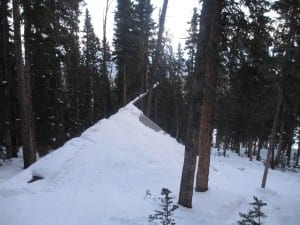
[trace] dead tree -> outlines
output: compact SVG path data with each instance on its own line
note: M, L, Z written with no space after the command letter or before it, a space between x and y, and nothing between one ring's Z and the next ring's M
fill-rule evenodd
M163 48L162 44L164 28L166 15L168 4L168 0L164 0L161 15L160 13L159 24L159 28L158 35L155 52L154 54L153 63L151 67L152 68L150 74L148 84L149 85L148 89L148 93L147 106L146 114L149 118L150 117L152 109L153 86L158 79L158 74L159 62L161 58L161 54L163 50Z

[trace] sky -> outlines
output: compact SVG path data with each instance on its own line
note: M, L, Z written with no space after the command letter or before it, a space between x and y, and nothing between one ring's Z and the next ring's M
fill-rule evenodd
M169 0L166 19L165 30L172 39L173 41L173 46L177 46L178 42L184 44L184 38L186 38L188 26L187 22L191 19L193 8L199 4L199 0ZM92 22L96 33L98 37L102 38L102 30L103 18L106 0L85 0L87 4L86 5L90 12L92 18ZM114 14L116 7L116 0L111 0L110 10L108 15L107 30L107 35L111 43L113 37L114 21ZM159 8L161 8L164 0L152 0L152 3L156 9L153 13L153 18L156 22L159 17Z

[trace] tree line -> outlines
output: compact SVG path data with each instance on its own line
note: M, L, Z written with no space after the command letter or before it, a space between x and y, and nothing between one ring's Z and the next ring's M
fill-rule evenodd
M111 51L105 36L100 40L95 34L88 9L85 13L84 28L80 30L79 23L80 9L83 4L83 0L54 1L22 1L18 0L10 1L1 1L0 9L0 50L1 54L0 59L0 107L1 111L0 122L0 147L6 158L17 157L18 147L23 146L24 165L25 169L36 160L36 153L42 156L62 145L66 140L79 135L85 129L100 119L109 116L113 111L110 73Z
M17 157L19 147L23 146L24 169L36 161L36 155L43 156L62 145L69 139L80 135L85 129L101 119L109 116L130 101L139 94L143 93L152 88L155 82L159 81L161 87L167 87L157 92L151 91L152 98L144 99L138 104L152 117L179 139L183 137L183 124L182 116L184 101L182 90L184 68L183 49L179 46L177 54L173 50L171 41L163 36L166 13L168 1L164 0L163 9L157 25L152 18L153 6L150 0L143 0L135 1L127 0L117 1L117 6L115 10L115 27L112 45L108 42L106 35L106 23L111 0L107 0L103 21L103 32L101 40L95 32L88 9L84 13L84 23L81 29L79 20L84 4L83 0L55 1L57 0L41 1L6 0L1 2L0 9L0 66L0 114L0 147L2 158L8 158ZM173 107L168 107L169 100L173 101ZM157 110L163 105L165 112ZM176 107L176 113L172 112ZM169 112L173 114L170 118Z

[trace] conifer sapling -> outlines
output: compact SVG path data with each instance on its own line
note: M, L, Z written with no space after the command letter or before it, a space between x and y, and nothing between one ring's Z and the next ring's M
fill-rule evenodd
M173 197L170 197L171 190L170 192L170 190L166 188L162 188L161 193L164 197L159 199L161 200L161 202L162 210L155 210L155 212L154 214L149 216L149 222L151 222L154 220L159 220L162 225L174 225L176 224L172 216L175 214L173 213L178 207L178 206L173 204L173 200L172 202Z
M262 207L267 205L266 203L261 200L260 200L255 196L253 196L254 200L254 202L250 203L249 204L253 206L253 209L252 209L246 213L239 213L239 214L242 219L243 220L238 221L238 224L241 225L260 225L264 224L260 221L264 218L267 217L261 210Z

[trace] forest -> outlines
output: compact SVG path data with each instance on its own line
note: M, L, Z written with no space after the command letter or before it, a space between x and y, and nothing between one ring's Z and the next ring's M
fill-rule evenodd
M103 20L103 34L96 34L87 8L83 13L84 0L68 0L64 1L48 0L43 1L1 0L0 13L0 146L1 159L15 158L22 145L25 169L35 162L37 155L41 157L61 146L69 139L80 136L83 131L101 119L107 118L140 94L147 93L137 104L144 113L179 142L185 144L185 153L180 202L187 207L191 207L189 185L193 185L193 177L197 154L200 161L198 169L196 190L201 191L207 190L209 155L213 131L215 131L215 147L223 150L223 155L228 149L240 154L241 147L245 147L249 159L261 160L260 150L264 147L269 149L268 155L271 168L277 167L284 157L287 164L293 163L299 165L300 144L296 154L292 154L292 147L295 142L299 142L300 100L300 1L296 0L245 0L199 1L190 19L185 44L174 49L171 38L166 35L164 25L168 7L168 0L164 0L161 8L159 21L155 21L152 15L154 8L150 0L117 0L115 12L114 37L112 43L107 40L106 21L110 0L106 1L106 13ZM79 18L84 13L84 25L81 29Z

